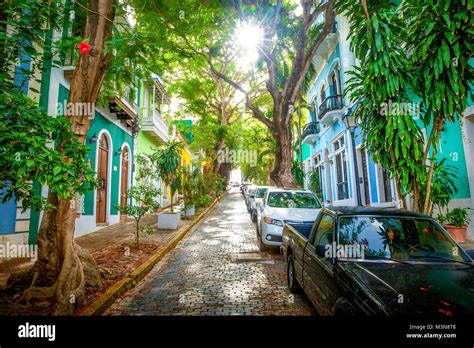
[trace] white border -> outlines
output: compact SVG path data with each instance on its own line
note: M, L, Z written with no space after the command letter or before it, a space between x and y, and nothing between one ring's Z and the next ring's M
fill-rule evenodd
M120 205L121 194L122 176L122 157L124 148L128 148L129 158L129 168L127 182L127 187L130 188L131 186L131 171L133 163L132 159L132 155L130 145L126 142L124 142L121 146L120 148L121 152L119 160L119 174L118 195L118 199L117 204ZM120 212L118 214L120 217Z
M380 168L382 167L378 164L374 162L376 179L375 177L375 179L377 192L378 203L372 203L373 208L374 207L396 207L396 202L395 204L394 198L397 193L393 191L393 179L389 179L390 183L390 187L391 191L392 201L388 202L381 202L381 192L379 188L379 179L383 181L383 178L380 178L378 174L379 174L379 166Z

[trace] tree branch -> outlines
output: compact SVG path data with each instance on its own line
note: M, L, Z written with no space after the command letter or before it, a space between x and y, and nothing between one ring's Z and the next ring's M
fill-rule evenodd
M244 88L234 81L228 77L217 70L216 70L209 55L208 57L208 63L211 70L214 74L241 92L245 95L245 103L246 107L252 111L255 118L265 124L269 129L273 130L274 126L271 120L267 118L261 110L253 104L250 98L248 92Z
M239 114L234 120L230 121L229 120L229 125L234 125L238 120L242 118L243 114L243 113Z
M262 56L267 65L269 76L268 84L267 89L275 100L281 99L281 95L276 83L277 67L275 62L276 48L278 45L270 52L270 44L272 41L272 39L276 32L276 28L281 12L282 7L282 2L283 1L279 0L277 4L274 17L270 26L269 30L265 31L265 35L261 51L262 52Z
M288 81L287 88L284 94L285 99L291 104L293 104L299 94L307 73L318 48L325 39L332 29L334 23L335 17L333 10L335 0L328 0L325 13L326 24L324 28L317 38L317 39L313 41L307 50L306 56L304 52L305 48L299 50L296 58L292 73ZM298 59L302 59L302 64L297 66ZM288 123L289 114L286 120Z

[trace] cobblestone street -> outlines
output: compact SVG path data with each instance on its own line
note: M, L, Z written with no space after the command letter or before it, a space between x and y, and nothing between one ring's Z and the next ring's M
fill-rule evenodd
M305 295L291 295L286 286L286 266L281 255L276 251L269 253L259 253L257 244L255 226L251 221L241 194L235 191L227 195L202 222L195 226L189 233L137 286L126 293L111 306L105 315L309 315L316 314Z

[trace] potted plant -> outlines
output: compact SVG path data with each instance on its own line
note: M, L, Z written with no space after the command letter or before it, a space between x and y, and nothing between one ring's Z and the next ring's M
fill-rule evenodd
M470 221L468 210L470 208L455 208L454 210L448 211L446 215L440 214L438 217L438 221L444 225L446 229L450 234L457 242L461 243L465 242L466 238L466 233L468 225Z
M170 141L158 149L152 156L153 163L156 168L157 172L162 179L165 185L169 186L171 190L171 197L170 212L158 213L158 229L177 229L180 219L181 213L174 210L174 197L181 185L182 172L181 161L181 153L182 145L176 141Z

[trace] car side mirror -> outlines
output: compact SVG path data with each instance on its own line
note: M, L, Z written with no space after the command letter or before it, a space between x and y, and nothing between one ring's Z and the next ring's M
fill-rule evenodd
M326 258L326 246L322 245L316 245L315 250L316 255L324 258L325 256Z

